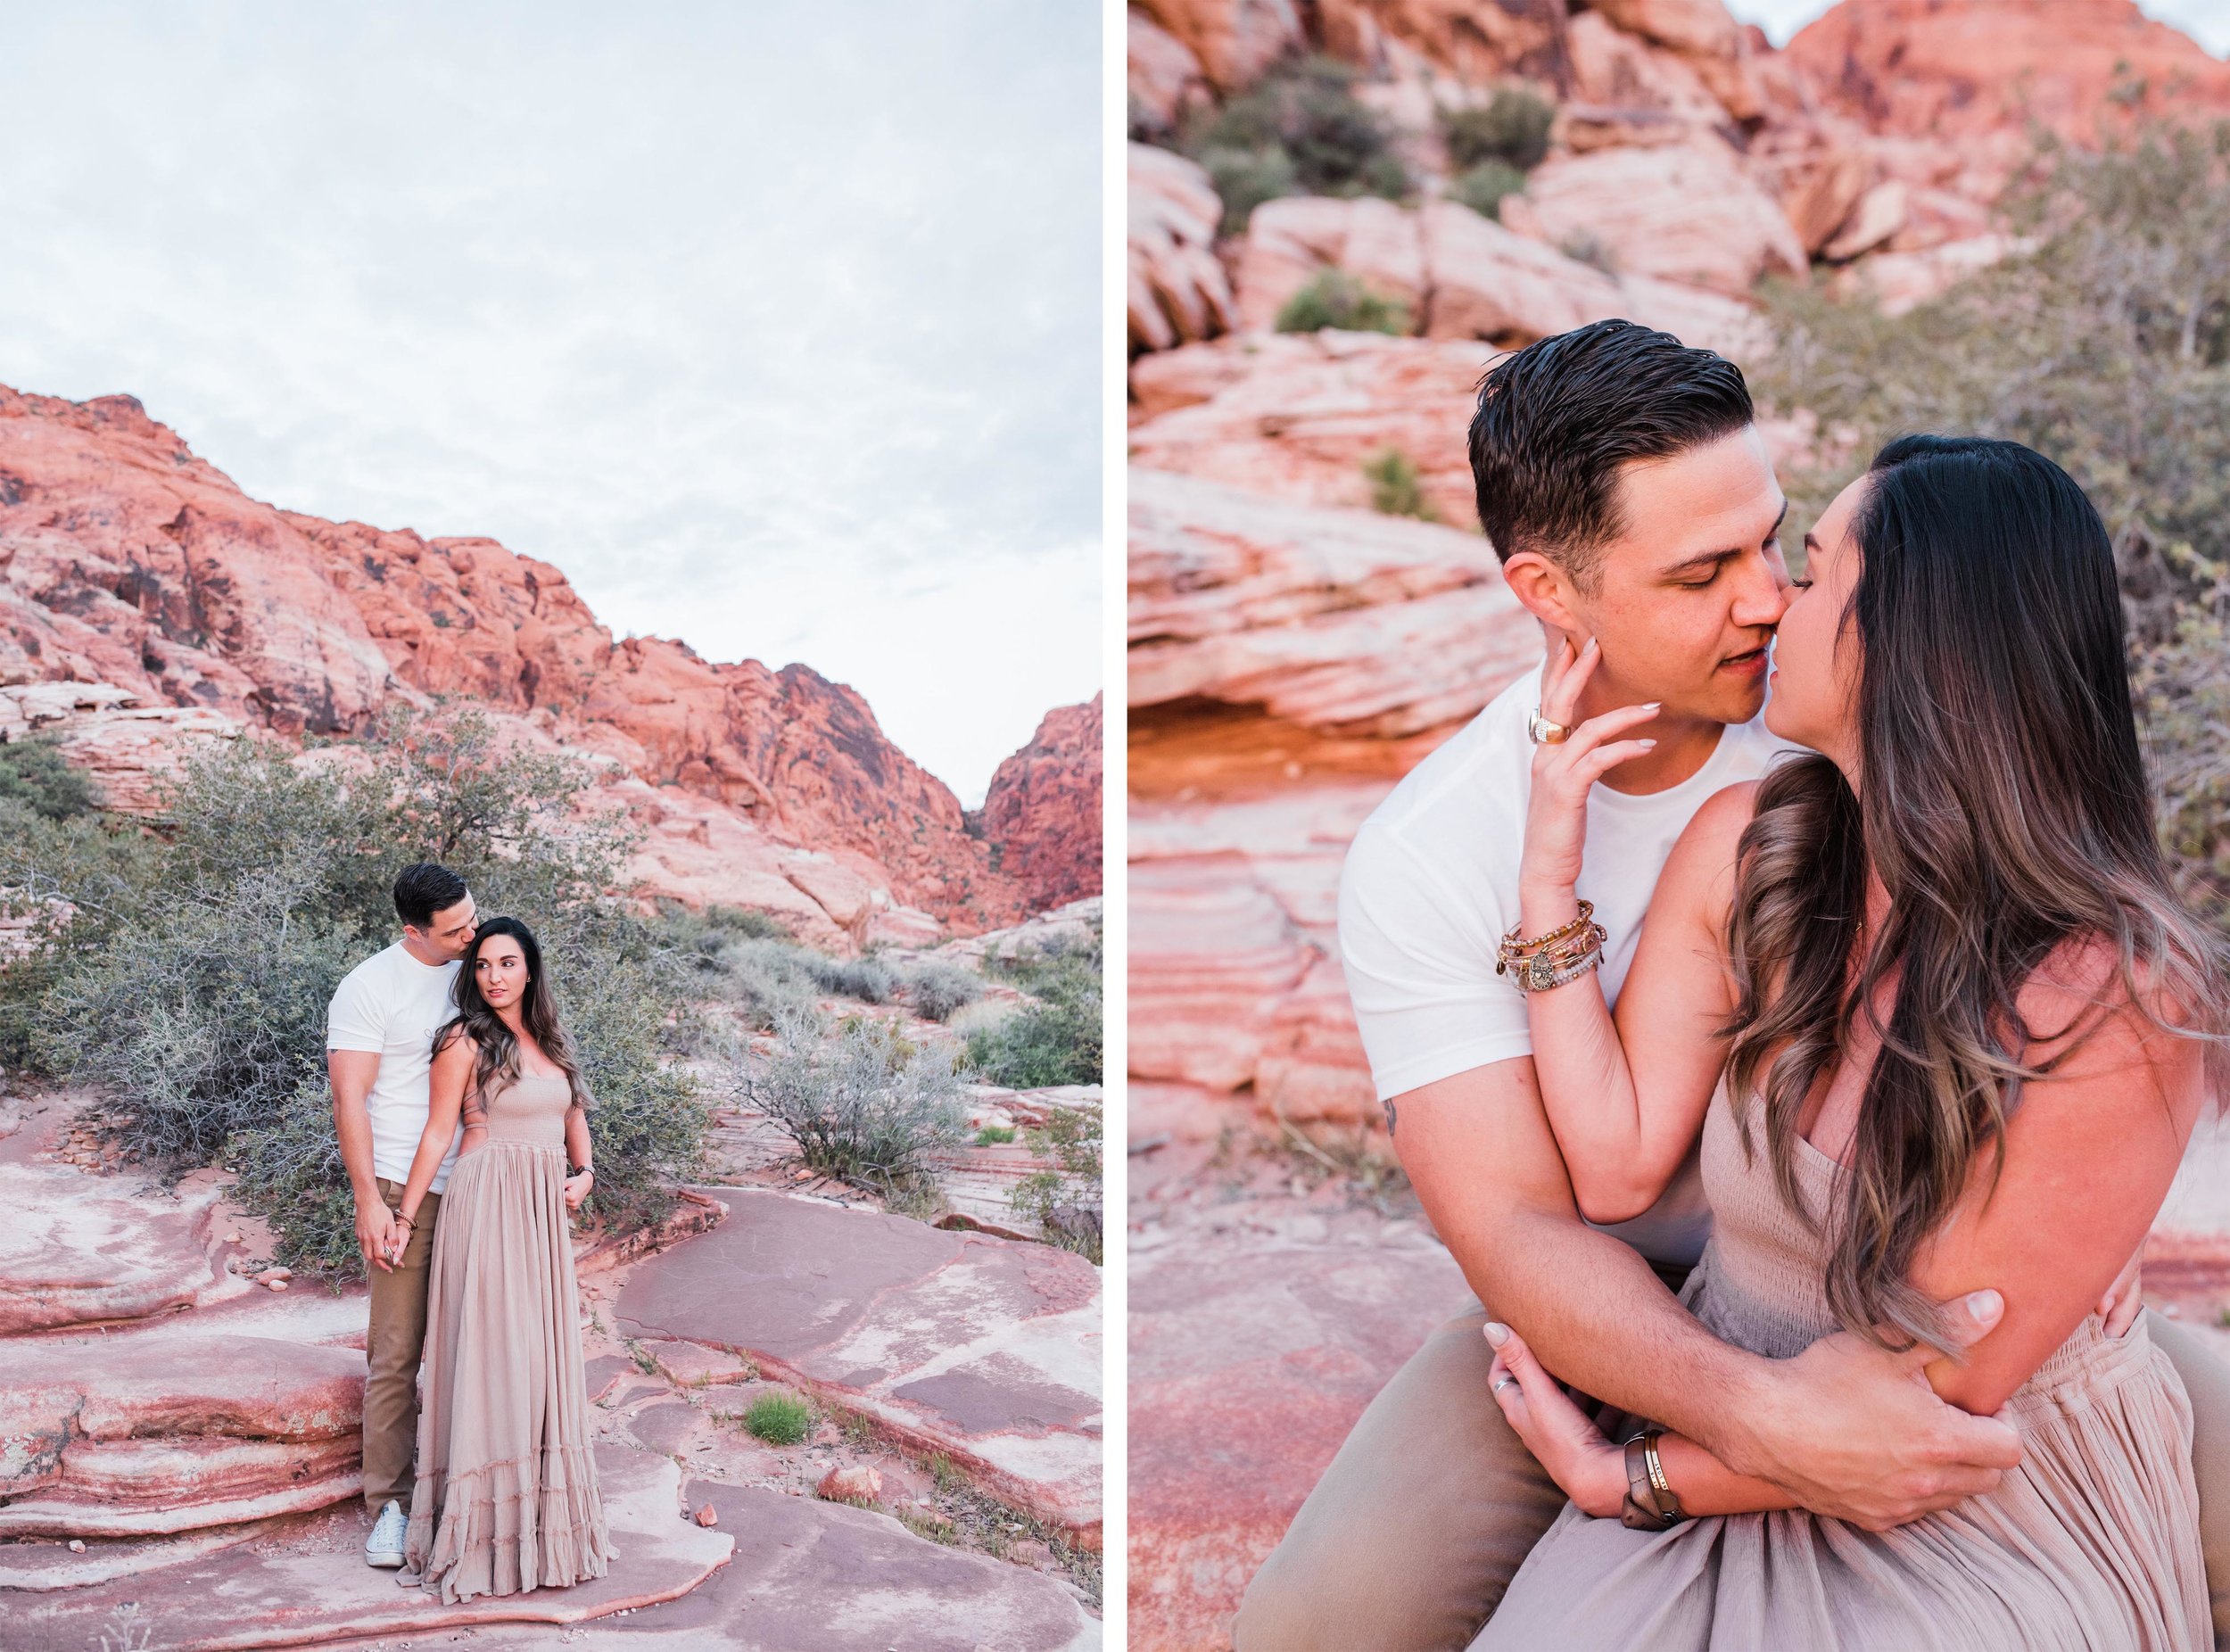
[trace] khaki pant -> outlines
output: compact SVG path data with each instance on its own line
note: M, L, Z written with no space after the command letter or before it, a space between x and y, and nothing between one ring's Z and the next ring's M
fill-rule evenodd
M392 1272L370 1268L370 1308L367 1344L368 1373L362 1416L363 1493L367 1507L376 1513L390 1499L409 1510L418 1418L417 1378L425 1331L430 1258L441 1196L429 1193L425 1198L400 1265ZM404 1185L384 1177L376 1185L390 1210L399 1210Z
M1481 1331L1489 1315L1478 1309L1439 1326L1369 1405L1246 1591L1234 1630L1236 1652L1452 1652L1466 1647L1488 1619L1517 1567L1566 1500L1505 1421L1487 1392L1492 1353ZM2179 1371L2194 1407L2194 1458L2203 1540L2218 1647L2230 1652L2230 1369L2189 1329L2149 1313L2150 1334Z

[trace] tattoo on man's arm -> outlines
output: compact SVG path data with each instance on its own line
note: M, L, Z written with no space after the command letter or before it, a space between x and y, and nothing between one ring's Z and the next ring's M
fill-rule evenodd
M1397 1109L1394 1100L1387 1099L1382 1103L1390 1137L1395 1133L1397 1119Z

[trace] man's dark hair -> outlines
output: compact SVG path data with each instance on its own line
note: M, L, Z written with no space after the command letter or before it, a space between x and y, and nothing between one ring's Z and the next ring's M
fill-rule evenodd
M448 868L434 863L417 863L405 867L393 884L393 899L397 913L405 924L425 930L431 927L434 913L458 904L468 893L465 881Z
M1744 428L1755 416L1740 368L1712 351L1686 346L1670 334L1611 318L1540 340L1495 364L1482 383L1468 442L1480 521L1500 558L1531 550L1555 561L1584 586L1592 582L1598 552L1622 531L1615 492L1619 467L1631 461L1668 458Z

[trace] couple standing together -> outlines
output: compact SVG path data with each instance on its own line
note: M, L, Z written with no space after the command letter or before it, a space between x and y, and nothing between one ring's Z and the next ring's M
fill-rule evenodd
M1429 1215L1484 1306L1440 1328L1373 1401L1248 1590L1235 1624L1238 1652L1493 1648L2206 1648L2230 1633L2230 1375L2190 1333L2139 1309L2135 1260L2220 1068L2229 1013L2219 939L2181 909L2156 839L2129 689L2110 538L2083 491L2049 459L2011 442L1911 435L1891 442L1806 535L1805 579L1790 579L1780 539L1786 509L1739 369L1664 335L1615 320L1540 342L1486 376L1469 436L1480 515L1516 596L1548 629L1552 656L1404 779L1358 834L1340 892L1342 962L1393 1142Z
M405 868L392 888L402 938L355 968L336 988L328 1011L328 1063L338 1140L355 1199L357 1237L371 1281L363 1431L364 1500L376 1518L365 1551L372 1566L411 1568L424 1589L448 1602L569 1584L603 1575L612 1557L591 1446L569 1218L592 1186L587 1088L556 1010L534 936L516 918L479 919L465 882L447 868L425 863Z

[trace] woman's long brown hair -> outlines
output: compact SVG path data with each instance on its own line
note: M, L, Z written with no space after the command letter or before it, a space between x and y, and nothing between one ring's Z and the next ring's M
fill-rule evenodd
M1729 1091L1763 1095L1767 1147L1782 1198L1828 1237L1827 1299L1840 1324L1886 1346L1941 1341L1937 1312L1908 1277L1920 1244L1946 1221L1986 1158L1993 1175L2023 1084L2053 1069L2115 1012L2134 1005L2169 1033L2208 1039L2210 1075L2221 1070L2226 1011L2224 941L2179 905L2157 839L2128 687L2122 613L2109 537L2090 501L2058 466L2019 443L1911 435L1878 455L1853 530L1862 567L1838 640L1859 644L1858 789L1823 756L1783 761L1759 787L1755 816L1741 838L1729 946L1739 998L1730 1021ZM1807 1095L1840 1057L1854 1022L1890 982L1895 993L1861 1105L1851 1156L1830 1210L1809 1210L1795 1169ZM2068 1027L2032 1028L2018 1012L2017 995L2046 959L2069 943L2102 943L2118 956L2118 979ZM1887 911L1871 934L1866 922L1869 872L1887 889ZM2049 1061L2028 1058L2032 1044L2075 1035Z
M517 1038L480 992L475 969L483 946L499 935L516 938L524 955L529 978L521 1000L521 1020L543 1055L565 1073L574 1105L589 1106L590 1096L569 1038L561 1023L544 975L541 949L530 929L516 918L499 917L483 921L462 962L455 991L458 1012L435 1037L434 1050L441 1051L459 1035L471 1038L476 1053L461 1113L467 1127L485 1121L486 1098L520 1078L521 1060Z

